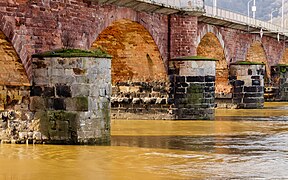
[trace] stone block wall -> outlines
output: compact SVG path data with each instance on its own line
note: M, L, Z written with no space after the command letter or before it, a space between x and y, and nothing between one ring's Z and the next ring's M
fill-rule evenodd
M27 136L27 138L33 139L33 136L37 136L37 132L33 133L35 128L35 124L33 120L34 116L29 109L30 98L29 100L30 94L30 86L14 86L0 85L0 111L1 115L0 128L0 139L1 143L20 143L20 140L23 135Z
M43 58L34 58L32 62L33 68L33 85L31 91L31 103L30 105L31 111L35 113L34 121L38 121L39 142L56 143L81 144L98 144L109 143L110 139L110 108L111 86L111 59L107 58L83 57L64 58L58 57L45 57Z
M205 119L214 119L215 111L215 84L216 64L214 60L208 60L210 59L202 60L194 60L183 58L185 59L178 59L173 62L172 61L173 67L171 68L175 75L171 75L171 79L173 79L173 82L171 86L173 89L173 97L175 104L175 108L173 113L176 117L176 119L194 119L198 120Z
M230 67L230 81L233 86L233 104L237 104L237 108L251 109L258 108L263 108L264 106L264 82L265 68L265 64L256 64L243 62L243 64L239 63L240 64L231 64Z
M269 90L274 92L273 95L275 95L268 100L284 101L288 101L288 65L284 64L279 64L279 65L271 67L271 80L273 83L273 87L269 87L271 88Z
M169 88L170 83L168 82L135 82L117 83L113 86L112 91L112 100L111 98L112 113L111 117L114 119L130 119L139 120L145 119L149 120L154 119L160 120L163 119L174 119L171 109L172 102L169 98L170 93Z

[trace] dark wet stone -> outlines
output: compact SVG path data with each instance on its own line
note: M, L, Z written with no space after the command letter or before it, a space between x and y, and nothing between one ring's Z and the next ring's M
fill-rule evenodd
M246 82L239 80L237 80L234 82L234 86L243 86L245 83Z
M184 83L185 81L185 76L177 76L176 78L176 82L180 83Z
M71 91L70 86L64 85L56 85L56 92L57 96L62 97L71 97L72 95L71 96Z
M31 89L30 95L33 96L42 96L43 91L42 88L43 87L37 86L32 86Z
M205 82L215 82L216 79L215 76L205 76Z
M43 96L46 97L54 97L55 95L55 88L53 87L45 87L44 89Z
M186 79L187 77L187 82L204 82L205 81L205 77L203 76L187 76Z
M62 98L55 98L53 101L53 108L56 110L66 110L65 103L64 104L64 99Z

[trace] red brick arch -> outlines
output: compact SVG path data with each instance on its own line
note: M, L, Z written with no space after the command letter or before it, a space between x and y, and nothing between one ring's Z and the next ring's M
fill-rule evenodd
M267 55L261 40L254 40L250 45L248 48L246 57L246 61L248 61L262 63L262 62L265 63L266 67L266 71L269 78L270 76L270 69L271 65L268 61Z
M121 82L126 82L130 81L135 82L139 82L166 81L167 75L164 63L158 47L155 42L151 35L144 26L134 21L127 19L122 19L115 21L102 32L101 32L92 46L92 49L97 48L101 48L105 50L113 56L112 63L112 83Z
M55 1L48 1L36 0L32 1L24 0L3 1L0 13L0 28L12 43L23 64L30 79L31 79L31 55L35 53L57 49L61 48L68 44L72 48L76 48L89 49L100 33L115 21L125 18L142 24L152 36L158 48L167 70L168 52L168 25L167 27L168 18L166 15L158 14L153 14L142 12L138 12L132 9L109 5L102 5L97 2L82 0L76 1L68 0L63 3ZM69 43L64 42L67 34L69 35Z
M0 85L19 86L30 86L29 80L24 67L19 57L12 44L9 40L7 36L1 31L0 32L0 55L1 53L0 60L0 77L1 77L0 81Z
M224 39L222 34L217 27L212 25L206 24L203 26L199 26L198 32L197 43L197 47L198 47L201 41L207 33L213 33L218 40L224 52L226 62L229 63L229 59L230 55L229 55L227 47L226 47Z
M24 34L20 35L16 33L15 32L16 26L15 28L16 21L15 23L16 19L13 17L9 16L5 16L0 14L0 31L4 33L7 38L7 41L9 41L15 52L15 56L16 54L20 59L22 63L26 73L26 76L28 76L28 79L31 80L32 72L32 68L31 66L29 54L28 54L25 46L23 46L23 40L25 40L25 36Z
M98 15L104 18L97 22L97 27L91 36L90 41L89 39L88 49L92 47L94 43L100 34L114 23L120 20L125 19L142 25L151 36L157 46L164 63L166 70L168 70L168 39L169 41L168 34L168 16L160 14L150 14L143 12L138 12L128 8L123 8L115 6L111 6L107 5L108 6L102 6L103 10L110 13Z
M198 44L197 51L197 55L212 58L214 58L218 60L216 63L216 80L215 85L217 94L226 94L231 92L231 87L229 84L229 79L228 81L229 74L229 70L224 51L223 46L224 48L223 41L221 43L214 33L210 32L209 32L203 36L200 43Z

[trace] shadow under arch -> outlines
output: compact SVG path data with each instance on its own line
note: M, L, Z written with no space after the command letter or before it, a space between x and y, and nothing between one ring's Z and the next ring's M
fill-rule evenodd
M24 65L23 65L21 60L14 48L12 44L8 39L4 33L0 30L0 81L0 85L19 86L30 86L30 84Z
M216 64L216 76L215 89L216 95L219 94L226 94L231 93L232 86L229 83L229 70L227 62L225 56L224 50L219 40L214 33L210 32L208 32L208 33L204 35L199 44L197 48L197 55L200 56L206 57L213 58L218 60Z
M269 80L271 77L271 72L267 57L265 51L265 50L261 41L255 40L248 49L246 59L246 61L254 62L259 63L265 63L266 72L265 75L265 83L266 85L270 83Z
M165 66L158 48L153 38L150 34L145 28L145 27L138 23L127 19L121 19L115 21L103 31L99 35L96 40L92 45L91 49L101 48L113 56L112 61L112 84L119 82L140 82L167 81L167 74L165 68Z

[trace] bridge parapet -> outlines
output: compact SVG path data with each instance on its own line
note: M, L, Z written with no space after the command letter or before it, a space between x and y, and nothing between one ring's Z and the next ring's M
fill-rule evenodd
M223 22L223 21L230 22L229 27L249 31L253 33L258 33L260 34L262 28L262 33L272 37L277 38L278 34L282 36L288 36L288 30L278 25L273 24L269 22L251 18L246 15L229 11L230 10L226 10L205 5L205 12L204 17L207 18L213 18L213 23L220 23L220 21L222 21L221 23L228 24Z
M122 6L132 8L137 11L151 12L165 14L173 14L178 13L191 15L198 16L203 15L205 12L204 0L120 0L116 1L106 0L93 0L98 2L101 4L113 4L118 6Z

